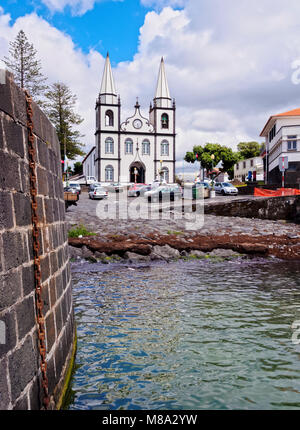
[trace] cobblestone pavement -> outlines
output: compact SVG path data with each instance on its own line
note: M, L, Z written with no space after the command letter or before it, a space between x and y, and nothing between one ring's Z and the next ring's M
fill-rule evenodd
M204 215L204 221L202 226L193 231L187 230L187 223L185 218L174 219L174 210L159 213L159 204L153 203L148 205L145 198L128 198L128 205L124 200L125 195L120 195L110 194L107 200L90 200L87 193L83 192L80 196L80 199L76 206L71 206L65 214L70 226L75 225L82 224L92 231L100 235L110 234L114 235L118 234L127 235L133 234L138 237L143 237L145 234L162 235L174 233L181 233L191 236L199 234L204 235L223 235L225 234L262 236L267 235L282 236L286 235L292 238L300 237L300 226L293 223L288 223L284 221L277 221L235 217L231 217L210 215ZM142 214L148 213L148 207L152 207L152 219L120 219L129 207L134 215L138 207L137 201L140 202ZM111 214L119 207L126 210L120 210L121 216L116 219L103 218L103 209L109 203ZM218 203L232 199L236 199L239 197L228 197L218 196L214 199L209 199L209 205L214 201ZM187 210L191 205L191 201L186 202ZM102 213L100 219L97 215L97 211ZM153 219L153 217L158 218L160 215L161 219Z

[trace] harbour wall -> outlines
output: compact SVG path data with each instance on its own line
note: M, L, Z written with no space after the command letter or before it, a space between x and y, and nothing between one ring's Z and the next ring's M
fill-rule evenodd
M40 353L38 339L36 281L34 261L32 209L32 198L28 149L28 132L27 123L28 107L23 90L16 86L9 72L1 70L0 75L0 409L42 409L44 396L40 366ZM60 148L55 129L40 108L32 102L34 143L36 163L36 174L39 252L42 290L43 314L45 325L45 338L48 387L50 402L48 408L54 409L60 406L70 368L75 352L75 329L72 296L72 286L70 272L60 158Z
M295 222L300 222L300 196L282 196L284 197L249 198L235 198L237 199L218 203L206 203L204 209L205 214L210 214L222 216L254 218L274 220L283 220Z

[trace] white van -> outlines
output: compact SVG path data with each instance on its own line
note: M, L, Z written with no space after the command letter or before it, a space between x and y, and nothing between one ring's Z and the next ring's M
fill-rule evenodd
M81 176L79 177L68 182L75 184L84 185L89 185L98 181L96 179L94 176Z
M86 176L86 185L89 185L93 183L97 182L96 178L93 176Z

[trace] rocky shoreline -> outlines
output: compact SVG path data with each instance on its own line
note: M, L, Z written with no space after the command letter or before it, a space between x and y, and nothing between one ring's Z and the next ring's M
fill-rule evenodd
M120 262L132 263L139 262L147 262L162 261L169 262L181 259L185 260L208 259L212 259L216 261L227 260L239 257L245 257L247 256L227 249L217 249L211 252L205 252L197 250L188 252L184 251L179 252L178 250L167 245L161 246L153 246L149 255L140 254L136 252L125 251L124 253L106 254L108 253L96 251L92 252L85 244L80 248L69 245L69 254L72 262L84 260L93 263L99 262L105 264Z
M140 237L132 234L128 236L116 235L108 235L102 236L93 236L78 238L69 238L70 259L76 259L81 258L93 261L100 261L105 263L114 260L147 261L160 260L164 260L168 261L181 258L233 258L237 256L274 257L285 260L300 260L300 244L298 235L293 235L275 236L275 234L259 236L223 234L225 235L204 235L198 234L194 235L182 234L152 235Z
M96 213L97 202L90 201L83 192L77 206L70 208L66 214L69 232L72 228L82 225L90 232L91 236L77 237L69 237L70 256L72 260L85 259L96 262L100 261L106 263L112 261L147 261L164 260L168 261L183 258L235 258L235 256L269 257L292 261L300 259L300 225L282 220L265 220L254 217L250 218L205 214L203 226L196 231L186 230L185 220L173 218L166 219L162 216L158 219L111 219L99 218Z

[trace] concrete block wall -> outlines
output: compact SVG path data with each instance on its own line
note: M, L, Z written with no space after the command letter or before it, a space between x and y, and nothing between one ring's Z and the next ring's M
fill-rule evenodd
M30 187L29 178L27 121L25 97L23 91L14 84L12 74L1 71L5 79L0 80L0 409L42 409L42 392L37 339L33 253ZM59 143L53 126L37 105L33 104L33 114L37 168L38 208L41 249L40 250L46 335L49 388L51 396L51 408L55 408L59 399L65 376L73 349L74 335L74 322L71 284L61 171Z

